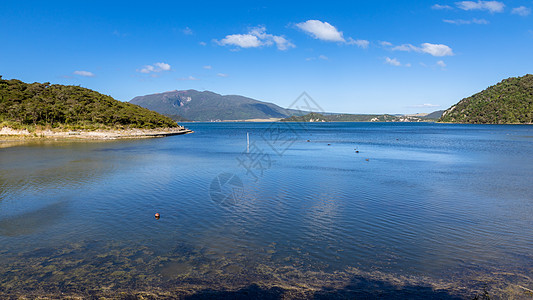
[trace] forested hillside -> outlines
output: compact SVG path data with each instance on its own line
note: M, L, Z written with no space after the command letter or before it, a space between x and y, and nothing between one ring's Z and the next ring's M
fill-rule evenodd
M522 77L515 77L506 79L495 85L488 88L483 91L462 100L444 112L439 122L466 123L491 124L529 124L533 123L533 75L529 74Z
M0 127L6 127L19 128L29 126L44 126L54 128L85 129L106 128L152 128L177 127L177 123L168 117L133 104L116 100L111 97L86 88L46 83L34 83L30 84L14 79L5 81L0 75Z

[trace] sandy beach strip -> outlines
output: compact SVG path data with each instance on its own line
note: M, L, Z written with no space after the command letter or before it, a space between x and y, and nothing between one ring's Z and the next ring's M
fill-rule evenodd
M0 131L0 140L40 139L83 139L104 140L108 140L132 138L145 138L160 137L192 133L192 131L183 127L151 129L135 129L113 130L100 130L90 131L82 130L70 131L46 130L31 132L27 130L18 130L6 127L3 127Z

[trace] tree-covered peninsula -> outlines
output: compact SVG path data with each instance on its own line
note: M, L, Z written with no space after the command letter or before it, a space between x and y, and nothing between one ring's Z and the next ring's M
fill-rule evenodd
M35 130L35 128L76 130L117 129L125 129L140 128L144 129L165 128L175 128L179 125L170 118L133 104L116 100L111 97L86 88L46 83L25 83L17 79L5 80L0 76L0 128L7 127L15 129L24 129Z
M533 75L529 74L521 77L514 77L506 79L474 95L462 100L444 112L439 122L483 124L533 124Z

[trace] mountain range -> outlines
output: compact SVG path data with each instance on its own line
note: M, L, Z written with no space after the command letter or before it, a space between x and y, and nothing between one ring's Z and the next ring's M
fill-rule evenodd
M302 116L310 112L283 108L275 104L237 95L222 95L208 91L184 90L180 91L176 90L167 92L135 97L129 102L168 116L177 121L184 121L188 120L197 121L214 121L272 119L282 119ZM325 116L329 121L413 121L415 122L437 120L443 111L438 111L431 114L423 116L403 116L381 115L345 114L327 113L322 113L321 116Z
M196 121L235 120L260 119L283 118L292 115L291 111L274 104L257 100L239 95L222 95L208 91L184 90L180 91L176 90L167 92L135 97L129 102L171 117L179 116L186 119Z

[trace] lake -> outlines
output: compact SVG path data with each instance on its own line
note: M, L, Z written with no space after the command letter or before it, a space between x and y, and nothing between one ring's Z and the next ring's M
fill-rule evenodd
M0 149L0 296L25 295L138 295L149 293L161 296L219 297L250 296L324 298L332 297L433 298L469 298L486 293L495 298L526 298L533 284L533 125L473 125L412 123L184 123L194 134L162 138L92 142L33 142Z

